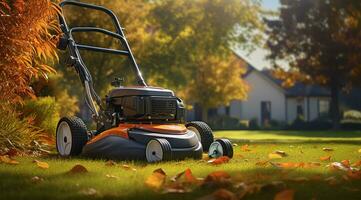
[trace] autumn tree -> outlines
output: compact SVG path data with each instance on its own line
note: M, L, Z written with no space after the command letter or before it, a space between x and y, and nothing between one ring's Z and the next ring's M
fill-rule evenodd
M231 48L244 48L251 47L260 41L261 37L259 30L263 27L259 20L261 11L259 5L253 1L238 1L234 0L220 1L207 1L203 0L189 1L184 0L178 1L168 1L156 1L155 5L151 11L150 16L149 30L151 35L147 44L147 48L150 53L141 59L141 63L146 66L151 80L155 83L175 89L181 97L185 98L187 103L196 103L201 104L203 120L206 120L208 108L217 106L227 104L233 99L246 99L248 86L241 80L242 70L241 66L235 64L234 54Z
M46 79L48 74L55 71L48 65L57 59L57 55L55 46L56 42L55 36L59 30L57 20L58 7L48 0L16 0L12 1L4 0L0 0L0 90L0 100L7 102L20 102L24 96L33 95L33 89L29 86L32 80L41 77Z
M285 60L289 62L290 70L294 70L308 76L315 82L329 88L331 92L331 112L335 130L339 127L340 116L339 101L339 95L342 88L351 87L359 82L359 77L361 74L361 64L359 61L361 58L361 5L358 0L334 0L330 1L320 0L282 0L279 19L266 20L269 30L269 38L267 44L271 51L270 58L275 61L280 60Z

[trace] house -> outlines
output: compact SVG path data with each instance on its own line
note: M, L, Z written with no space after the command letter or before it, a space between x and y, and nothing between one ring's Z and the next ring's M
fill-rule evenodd
M306 85L302 83L296 83L292 88L286 88L282 87L282 81L273 77L269 70L258 70L245 58L238 56L247 67L247 71L243 77L250 87L250 91L248 95L248 99L243 101L237 100L232 101L229 106L222 106L211 111L211 115L225 115L242 120L256 120L259 125L264 125L272 120L290 124L299 116L303 116L305 121L312 121L324 115L328 115L330 106L330 93L327 89L317 85ZM195 109L188 114L188 118L199 119L199 111L197 111L197 106Z

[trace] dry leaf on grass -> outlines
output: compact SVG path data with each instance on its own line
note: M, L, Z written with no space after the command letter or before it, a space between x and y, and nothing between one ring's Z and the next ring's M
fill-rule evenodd
M159 169L154 170L152 174L145 180L145 185L150 188L155 190L159 190L164 184L166 180L166 173L162 170L164 169L159 168Z
M361 172L359 171L354 171L350 170L347 172L347 176L349 179L356 180L360 180L361 178Z
M236 195L232 192L228 190L224 189L219 189L217 190L211 194L204 196L198 199L199 200L236 200L238 199Z
M247 152L251 151L251 149L250 149L248 144L244 144L246 145L242 145L241 148L242 151Z
M18 165L19 163L19 162L13 159L12 159L7 155L2 155L4 156L0 156L0 163L2 163L14 165Z
M70 174L79 174L86 173L89 171L82 165L78 164L76 165L71 169L67 172Z
M114 175L106 174L106 177L112 179L119 179L119 177Z
M137 169L125 164L124 164L120 166L122 167L122 168L126 170L137 171Z
M207 187L225 187L230 185L231 183L231 177L227 172L223 171L215 171L206 176L206 177L203 182L202 186Z
M348 160L342 160L341 163L342 165L348 168L352 167L351 166L350 161Z
M36 176L35 176L31 178L31 181L34 183L39 183L44 181L44 179L40 177Z
M328 168L332 170L347 171L357 171L358 169L348 166L346 166L342 163L338 162L334 162L332 163L326 167L330 167Z
M37 166L42 169L48 169L49 168L49 164L48 163L37 160L33 160L34 164L35 162Z
M283 156L281 157L286 157L287 155L287 153L285 151L277 150L274 152L273 153Z
M361 160L360 160L356 162L351 165L353 167L360 167L361 165Z
M324 156L319 158L321 159L319 160L324 161L330 161L331 157L332 156Z
M327 152L334 151L334 150L335 149L326 147L322 149L322 150Z
M207 162L214 165L218 165L222 164L227 163L230 161L230 158L226 156L222 156L220 157L215 159L211 159Z
M287 190L282 190L284 191L279 192L275 195L274 200L293 200L294 198L295 191L291 189L285 189Z
M88 196L94 196L98 193L96 189L92 188L86 188L88 189L81 190L80 193L85 195Z

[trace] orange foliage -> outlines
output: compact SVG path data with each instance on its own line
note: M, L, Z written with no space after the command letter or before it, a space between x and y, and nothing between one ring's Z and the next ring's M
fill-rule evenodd
M59 8L48 0L15 0L11 1L5 0L0 0L0 90L0 100L8 102L21 102L23 96L33 96L33 91L29 85L32 80L40 77L47 78L47 74L55 71L48 65L58 59L56 49L56 35L60 32L57 21L57 15L59 12Z

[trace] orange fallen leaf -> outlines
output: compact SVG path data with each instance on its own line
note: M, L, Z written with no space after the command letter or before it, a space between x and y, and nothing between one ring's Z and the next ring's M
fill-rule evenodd
M32 161L35 162L39 168L46 169L50 168L49 167L49 164L48 163L37 160Z
M347 177L354 180L360 180L361 178L361 171L355 171L349 170L347 173Z
M361 165L361 160L358 161L352 164L352 167L360 167Z
M145 185L150 188L155 190L159 190L164 184L166 179L166 173L162 170L164 169L159 168L159 169L154 170L152 174L145 180Z
M226 156L222 156L220 157L215 159L211 159L207 162L214 165L218 165L229 162L230 158Z
M294 198L295 191L291 189L285 189L287 190L282 190L284 191L279 192L275 195L274 200L293 200Z
M319 158L321 159L319 160L324 161L330 161L331 157L332 156L324 156Z
M348 160L343 160L342 159L341 164L348 168L351 166L350 161Z
M73 174L86 173L89 171L82 165L78 164L76 165L69 171L68 172L68 173Z
M305 164L303 162L299 163L291 162L287 162L279 163L271 162L272 165L276 167L281 168L287 169L294 168L303 167Z
M228 186L231 182L231 177L227 172L223 171L216 171L207 175L203 182L203 186L215 187Z
M251 151L251 149L249 149L249 145L247 144L241 146L241 150L247 152Z
M13 159L12 159L7 155L2 155L4 156L0 156L0 163L2 163L14 165L18 165L19 163L19 162Z
M259 161L255 163L255 165L260 166L266 166L269 162L269 160L265 160L263 161Z

